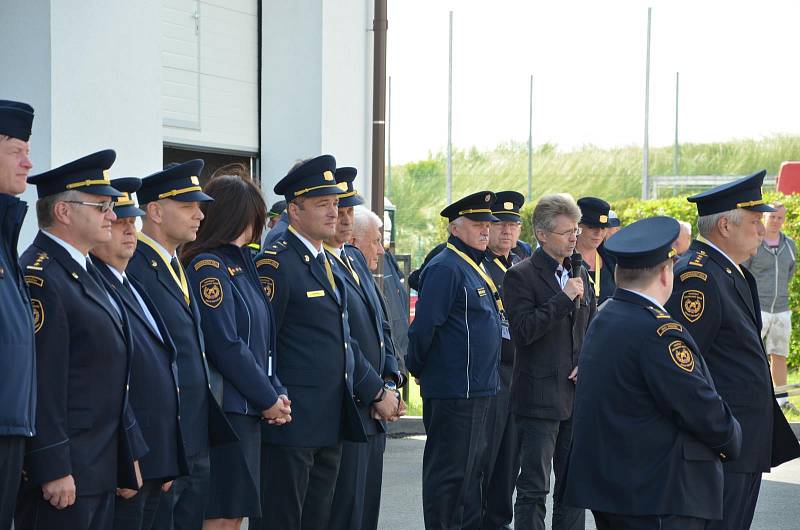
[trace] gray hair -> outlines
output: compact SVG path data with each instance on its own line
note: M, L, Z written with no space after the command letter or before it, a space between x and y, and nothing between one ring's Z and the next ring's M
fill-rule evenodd
M574 199L570 194L563 193L542 196L536 205L532 217L532 221L535 235L538 241L538 235L536 235L539 231L548 232L552 231L555 227L555 219L560 215L565 215L575 222L579 222L581 215L581 211Z
M363 205L358 205L354 207L354 217L353 238L359 240L363 239L364 235L370 227L372 222L379 230L383 225L383 223L379 216Z
M704 216L698 217L697 224L698 232L704 237L708 238L714 231L719 220L726 217L733 225L739 226L743 219L743 209L735 209Z
M678 220L678 222L680 225L682 230L686 231L689 235L690 237L692 233L692 227L690 223L686 221Z
M53 208L57 202L73 200L80 200L80 192L73 190L69 190L57 194L51 195L41 198L36 201L36 215L39 228L43 229L52 227L55 222L55 217L53 213Z

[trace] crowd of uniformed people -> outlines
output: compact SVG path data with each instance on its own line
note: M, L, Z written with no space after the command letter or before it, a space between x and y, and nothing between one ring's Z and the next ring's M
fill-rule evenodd
M475 192L445 207L449 236L408 280L419 294L414 321L408 326L405 288L392 255L384 252L381 219L367 209L353 184L357 172L327 154L298 162L273 189L286 199L270 209L244 166L224 166L201 188L202 159L171 165L143 178L109 178L116 152L104 150L30 177L29 141L34 112L26 103L0 100L0 367L0 528L35 529L237 529L247 517L250 529L377 529L388 423L407 413L399 389L413 376L420 385L426 440L422 466L422 509L426 529L505 529L544 529L546 495L554 494L553 529L582 529L589 508L599 529L747 529L751 524L763 471L800 455L800 448L776 402L763 343L757 284L742 263L754 254L764 233L761 214L772 209L760 196L764 171L688 198L697 205L699 236L679 255L682 226L669 216L642 219L620 230L618 217L602 199L558 194L540 197L532 217L536 249L520 240L522 195L513 191ZM28 206L18 198L28 184L36 187L38 235L18 258L18 236ZM382 254L387 272L382 290L373 279Z

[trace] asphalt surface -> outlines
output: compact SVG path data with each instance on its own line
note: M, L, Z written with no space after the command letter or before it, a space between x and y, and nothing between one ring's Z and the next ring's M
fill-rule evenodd
M424 435L404 438L393 438L388 441L385 455L381 513L379 528L383 530L424 530L421 495L421 475ZM800 460L796 460L776 468L770 474L765 474L753 524L751 530L797 530L800 525ZM586 529L595 529L591 514L587 512ZM548 498L548 510L547 526L550 527L550 513L552 509L552 501Z

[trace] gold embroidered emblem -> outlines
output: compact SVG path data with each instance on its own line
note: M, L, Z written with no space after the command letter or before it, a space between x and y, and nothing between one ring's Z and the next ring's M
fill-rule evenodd
M218 278L211 278L207 278L201 281L200 288L202 301L208 306L212 308L218 308L223 299L223 294L222 287Z
M679 332L683 332L683 328L680 324L673 322L661 325L657 330L657 334L662 337L667 331L674 330Z
M190 179L193 185L197 186L200 184L198 176L191 176Z
M505 210L513 210L514 206L513 202L504 202L504 204L503 206Z
M34 285L38 287L43 287L44 281L42 278L36 276L30 275L25 275L24 277L26 284L30 285Z
M323 179L326 181L332 181L334 180L334 176L332 172L328 170L327 170L323 172Z
M259 278L263 289L268 298L272 301L274 294L274 282L272 278L264 276L260 276Z
M40 300L36 299L31 300L33 314L34 324L34 330L36 334L42 327L44 322L45 316L45 312L42 304Z
M220 265L218 261L210 259L205 259L196 263L194 266L195 271L197 271L204 266L212 266L218 269L220 268Z
M606 223L608 220L608 216L606 215L600 215L599 218L599 222L602 223Z
M684 281L690 278L697 278L705 282L707 281L707 274L703 272L697 271L688 271L680 274L680 281Z
M691 350L686 345L683 341L678 340L670 343L668 348L671 357L673 361L678 367L687 372L692 372L695 364Z
M268 265L276 269L278 269L280 265L281 264L277 261L273 259L267 258L263 258L265 259L261 259L256 262L256 266L259 267L266 265Z
M702 316L704 309L704 293L697 290L688 290L683 293L681 299L681 310L685 318L690 322L696 322Z

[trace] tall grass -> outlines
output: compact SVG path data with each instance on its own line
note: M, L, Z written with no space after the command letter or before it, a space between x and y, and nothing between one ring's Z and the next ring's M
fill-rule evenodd
M606 149L588 146L572 151L560 151L556 145L544 145L536 149L533 160L533 200L546 193L568 192L577 197L591 195L602 197L611 202L641 195L641 148L634 146ZM425 160L392 167L392 187L387 194L397 208L397 252L412 254L415 266L441 238L442 222L438 214L445 205L445 153L435 153ZM759 140L740 140L724 143L681 145L680 173L684 175L744 175L765 167L770 175L776 174L782 161L800 159L800 136L773 136ZM508 143L488 152L456 149L453 155L453 197L457 198L471 192L483 190L514 190L527 194L527 145L519 143ZM673 153L670 146L650 150L650 175L672 175ZM663 190L680 194L685 190Z

